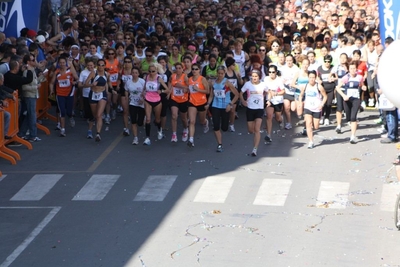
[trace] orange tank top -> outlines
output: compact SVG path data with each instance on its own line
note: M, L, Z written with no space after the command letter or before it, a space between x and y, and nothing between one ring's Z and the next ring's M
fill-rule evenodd
M204 90L205 92L205 88L202 82L203 76L200 75L197 79L198 80L193 80L193 77L190 77L189 80L189 85L190 95L189 102L193 104L195 106L199 106L203 105L207 102L207 98L206 93L195 91L193 89L193 85L196 85L200 90Z
M60 73L60 70L57 70L55 76L56 74L56 94L59 96L72 96L74 93L73 87L73 83L74 79L70 69L67 69L65 73L63 74Z
M119 70L119 61L115 59L114 58L114 62L112 65L109 60L106 60L106 66L105 66L109 75L109 76L112 86L116 86L117 85Z
M177 78L177 74L175 72L171 77L171 82L172 88L171 99L178 103L183 103L188 101L188 95L187 91L185 94L184 89L180 88L176 88L175 85L178 83L183 84L181 85L187 86L185 79L186 76L183 72L179 78Z

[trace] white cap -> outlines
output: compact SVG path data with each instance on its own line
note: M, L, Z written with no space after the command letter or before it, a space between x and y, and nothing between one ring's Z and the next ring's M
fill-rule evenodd
M108 0L110 1L105 2L105 5L110 4L114 4L116 3L112 0Z
M36 38L36 42L40 44L45 42L46 38L42 35L38 35Z

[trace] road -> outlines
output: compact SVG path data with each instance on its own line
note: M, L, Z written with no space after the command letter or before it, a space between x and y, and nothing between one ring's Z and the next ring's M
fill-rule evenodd
M381 145L374 120L378 112L361 112L358 135L361 141L354 146L349 143L349 126L340 136L334 132L334 126L321 127L315 139L316 148L307 150L307 140L298 134L300 127L287 131L274 128L272 145L260 145L257 157L249 157L252 147L252 136L247 134L243 110L236 122L236 132L223 134L224 151L217 154L215 139L212 132L204 134L198 125L194 148L189 148L181 141L174 145L169 142L171 133L167 131L167 138L160 141L156 140L156 130L152 128L152 146L131 146L132 137L123 137L120 115L110 126L109 131L103 133L100 145L86 138L86 121L78 119L75 129L67 128L67 137L59 138L52 122L46 120L42 123L53 131L49 137L40 132L41 141L33 144L35 148L30 151L23 147L14 148L23 158L17 165L10 165L8 161L0 160L0 169L3 173L0 182L0 267L51 266L123 266L127 267L194 266L400 266L399 245L400 234L394 226L393 219L394 202L400 189L393 172L387 172L398 152L395 145Z

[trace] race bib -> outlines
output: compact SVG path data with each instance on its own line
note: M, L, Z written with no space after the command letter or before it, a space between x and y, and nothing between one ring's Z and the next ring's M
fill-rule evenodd
M113 83L117 82L118 77L118 73L113 73L115 74L110 74L110 81Z
M94 101L100 101L98 100L102 99L102 97L103 93L101 92L92 92L92 98L90 98Z
M70 80L68 79L64 79L62 80L58 80L59 86L60 87L70 87L71 85Z
M173 94L176 96L184 96L184 90L180 88L173 87Z
M359 90L357 89L347 89L346 95L349 97L358 98L359 98Z
M214 93L215 97L218 98L225 98L226 96L225 91L223 90L215 90Z
M189 85L189 90L191 93L195 93L196 92L193 87L193 85Z

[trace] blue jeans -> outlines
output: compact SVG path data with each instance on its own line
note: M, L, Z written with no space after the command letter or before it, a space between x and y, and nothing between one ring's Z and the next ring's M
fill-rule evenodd
M37 132L36 119L37 121L36 114L36 105L37 99L35 98L24 97L23 99L25 103L27 114L24 119L21 126L20 133L21 136L25 136L27 130L29 130L29 138L33 138L37 137Z
M397 109L396 109L392 111L385 111L386 115L385 117L386 119L386 123L388 134L388 138L395 140L398 138L398 116Z
M4 116L4 136L8 135L9 128L10 124L11 114L7 111L4 110L3 112Z

